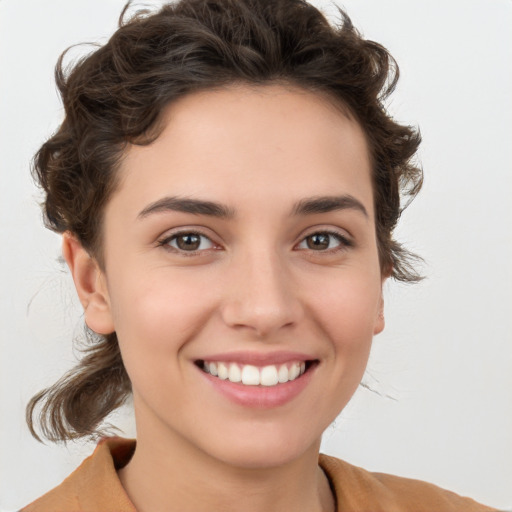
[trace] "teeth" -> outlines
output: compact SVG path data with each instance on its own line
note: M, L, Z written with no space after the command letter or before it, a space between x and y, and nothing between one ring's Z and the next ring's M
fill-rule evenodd
M278 379L279 383L283 383L288 382L289 378L289 372L287 366L283 364L284 365L281 365L278 371Z
M278 365L269 365L260 368L253 365L240 365L236 363L216 362L211 362L203 361L203 371L224 380L228 380L234 383L240 383L250 386L274 386L280 383L285 383L294 380L304 373L306 369L306 363L303 361L295 361L290 363Z
M223 380L229 379L228 378L228 373L229 375L228 366L224 363L219 362L217 365L218 377Z
M261 385L266 386L275 386L279 382L278 377L278 371L276 366L271 365L263 368L262 367L260 381L261 379Z
M236 383L241 382L241 371L238 365L234 363L231 363L229 367L229 371L228 378L230 381Z
M293 363L289 370L289 380L293 380L299 376L300 374L300 363Z
M260 373L257 367L250 365L244 365L241 374L241 380L244 385L251 385L255 386L260 384Z

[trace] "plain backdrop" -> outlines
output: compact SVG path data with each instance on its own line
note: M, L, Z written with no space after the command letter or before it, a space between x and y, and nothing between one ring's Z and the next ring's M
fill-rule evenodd
M376 392L363 387L324 437L323 450L369 469L427 480L496 507L512 509L512 24L511 0L346 0L342 4L364 35L385 45L399 62L402 78L388 109L402 122L420 126L424 141L420 154L425 173L424 191L404 214L396 237L425 258L425 282L407 287L391 282L385 289L387 329L376 338L364 383ZM32 439L24 422L24 407L33 393L55 381L75 360L71 339L81 332L81 314L68 273L60 261L60 237L43 229L38 206L39 195L29 177L30 159L41 143L56 129L63 115L53 82L53 68L59 54L69 45L86 41L104 42L115 28L124 0L0 0L0 501L0 510L15 510L57 484L92 450L91 444L41 445ZM129 435L135 435L128 407L113 419ZM333 16L333 3L315 2Z

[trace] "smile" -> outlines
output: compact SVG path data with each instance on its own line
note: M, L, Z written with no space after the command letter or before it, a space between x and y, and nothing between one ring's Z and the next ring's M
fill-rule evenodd
M197 364L204 372L219 379L241 384L247 386L263 386L270 387L275 386L296 380L306 372L312 362L300 361L291 361L286 363L275 365L268 365L260 367L254 365L215 361L215 362L201 361Z

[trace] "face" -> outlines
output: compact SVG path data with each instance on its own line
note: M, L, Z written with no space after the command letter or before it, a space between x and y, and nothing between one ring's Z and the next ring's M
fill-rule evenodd
M284 463L318 447L322 433L347 403L360 382L368 357L373 335L382 330L382 280L377 251L369 157L364 134L356 122L319 95L279 86L239 87L191 94L167 107L164 131L152 145L129 147L120 167L120 185L106 207L104 222L104 270L98 285L105 302L101 315L94 307L86 308L86 321L91 328L100 332L116 331L126 369L132 382L138 435L169 441L238 467L263 467Z

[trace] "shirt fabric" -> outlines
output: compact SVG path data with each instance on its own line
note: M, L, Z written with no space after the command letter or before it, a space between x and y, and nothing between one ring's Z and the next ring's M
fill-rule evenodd
M327 476L336 499L336 512L489 512L495 510L426 482L379 473L372 473L330 456L319 454L319 464ZM117 471L128 463L135 450L135 441L114 437L102 439L91 457L86 458L80 466L58 486L20 511L22 512L136 512L117 475Z

